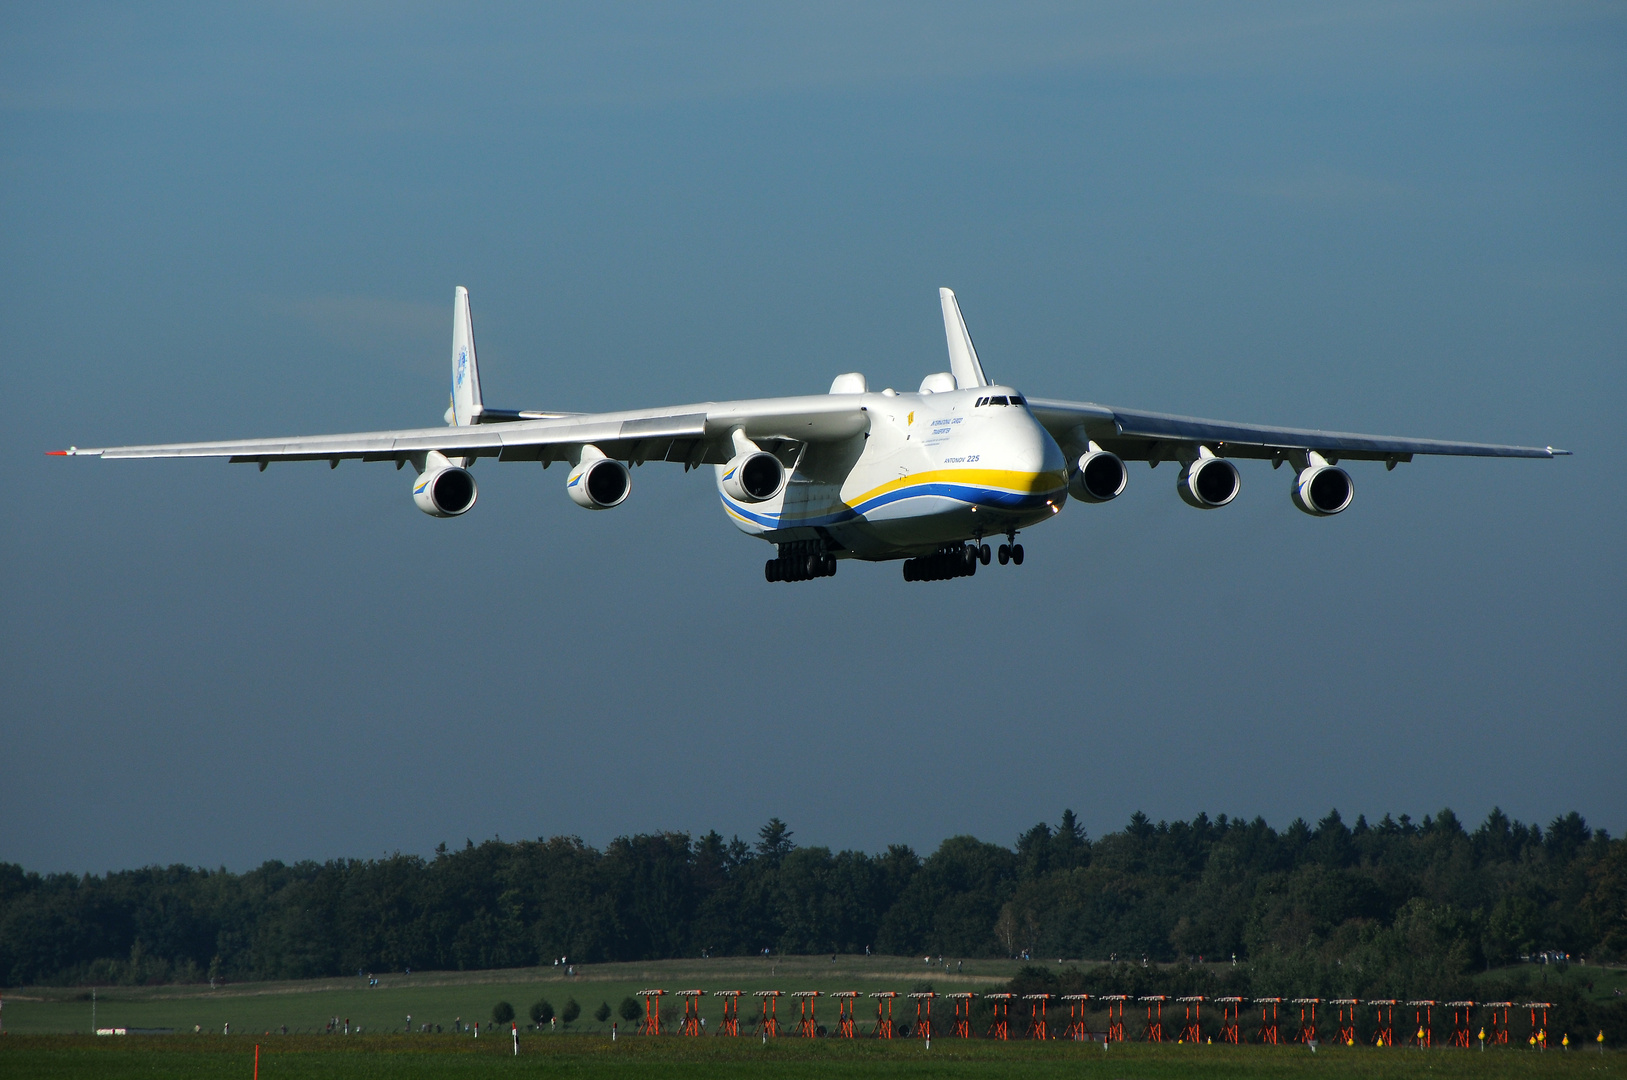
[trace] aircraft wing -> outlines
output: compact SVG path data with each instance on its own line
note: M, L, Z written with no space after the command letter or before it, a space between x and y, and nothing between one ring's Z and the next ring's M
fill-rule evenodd
M594 444L608 457L631 462L666 460L693 466L724 463L735 454L730 436L737 427L755 441L817 442L845 439L869 430L869 416L857 395L818 395L696 404L632 411L556 416L469 425L327 435L51 451L55 455L112 458L221 458L264 465L272 461L325 460L335 466L343 459L403 462L435 450L449 457L535 461L574 460L581 445Z
M1223 457L1281 459L1296 451L1314 450L1331 459L1380 460L1392 464L1411 460L1414 455L1550 458L1571 453L1553 448L1418 439L1247 424L1124 409L1077 402L1027 398L1030 411L1064 448L1081 447L1087 438L1127 460L1179 460L1183 448L1201 444Z

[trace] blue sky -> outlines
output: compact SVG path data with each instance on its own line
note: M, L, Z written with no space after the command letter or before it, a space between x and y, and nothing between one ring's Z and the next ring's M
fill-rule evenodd
M677 829L748 833L777 814L806 842L867 849L967 832L998 841L1072 806L1094 834L1149 816L1434 812L1548 819L1571 808L1617 833L1627 828L1623 485L1615 425L1627 400L1627 16L1618 5L763 6L601 5L566 8L369 5L12 7L0 28L0 297L10 509L1 515L0 858L54 871L425 852L442 840ZM437 423L444 409L453 285L471 289L488 404L585 410L822 390L843 370L906 389L946 365L936 287L955 287L989 373L1030 393L1257 422L1573 448L1561 462L1418 461L1393 471L1355 464L1356 504L1338 519L1310 520L1289 506L1287 473L1245 463L1241 497L1215 514L1181 505L1170 469L1133 468L1127 494L1031 531L1024 568L946 584L906 585L894 566L846 565L834 580L771 588L761 580L768 549L726 523L707 478L648 465L624 508L590 515L568 503L559 471L485 463L477 511L454 522L423 517L389 467L61 461L40 452L62 446L374 429Z

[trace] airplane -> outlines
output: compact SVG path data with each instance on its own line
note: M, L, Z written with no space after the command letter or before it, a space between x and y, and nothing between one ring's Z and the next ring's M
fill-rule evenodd
M347 458L414 466L411 495L417 508L435 518L457 518L474 508L479 490L469 469L482 458L567 465L566 494L581 508L605 511L625 504L633 487L631 469L652 461L682 463L686 471L711 464L722 509L739 530L777 546L763 573L770 583L831 577L842 560L901 561L905 581L939 581L971 576L995 556L985 538L1004 538L996 553L1001 566L1025 562L1018 534L1059 514L1067 501L1108 503L1126 490L1130 460L1176 466L1176 493L1191 507L1213 511L1234 502L1242 485L1235 459L1258 459L1292 466L1291 502L1316 518L1339 515L1353 503L1354 483L1341 460L1383 461L1388 470L1419 455L1550 458L1570 453L1558 449L1401 438L1233 423L1029 396L987 378L953 291L939 289L951 370L927 375L916 392L870 391L863 373L838 374L827 394L692 404L603 413L493 409L483 404L468 291L460 285L454 292L451 394L444 427L315 436L50 451L55 455L127 459L220 457L265 468L273 461L327 461L331 469Z

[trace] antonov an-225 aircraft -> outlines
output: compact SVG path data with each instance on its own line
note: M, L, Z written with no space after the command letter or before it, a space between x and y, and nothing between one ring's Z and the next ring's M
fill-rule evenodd
M266 467L272 461L361 459L413 465L412 497L420 510L436 518L458 517L474 507L478 489L469 469L479 458L567 464L566 493L580 507L604 511L627 501L633 467L652 460L714 466L722 508L739 529L778 546L765 568L767 581L797 581L834 575L840 559L901 560L906 581L934 581L972 575L994 555L984 539L1000 537L999 563L1023 564L1019 532L1059 514L1068 499L1100 504L1118 497L1127 485L1126 460L1177 466L1176 491L1190 507L1216 510L1237 498L1241 477L1232 459L1251 458L1292 465L1294 506L1313 516L1334 516L1350 506L1355 489L1341 459L1383 461L1389 469L1418 455L1549 458L1569 452L1556 449L1373 436L1215 421L1026 396L987 379L952 290L940 289L951 371L928 375L915 393L871 392L862 373L840 374L825 395L718 402L595 414L491 409L483 405L468 293L458 286L454 301L451 398L446 427L321 436L53 451L61 455L112 458L217 457Z

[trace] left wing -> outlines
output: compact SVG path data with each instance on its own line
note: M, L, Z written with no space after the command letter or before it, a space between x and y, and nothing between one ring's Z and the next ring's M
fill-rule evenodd
M817 442L845 439L869 430L869 416L857 395L835 394L692 404L660 408L456 426L314 436L166 444L52 451L55 455L112 458L221 458L264 465L272 461L325 460L335 467L340 460L393 461L399 466L433 451L451 457L533 461L575 460L582 446L592 444L610 458L635 463L656 460L683 462L689 467L727 462L736 452L730 437L736 429L755 441Z
M1295 452L1317 451L1330 461L1345 459L1385 461L1390 467L1418 455L1545 458L1568 455L1569 451L1550 448L1405 438L1237 423L1115 408L1086 403L1027 398L1029 409L1065 450L1076 452L1089 440L1127 460L1181 460L1201 445L1221 457L1286 460Z

